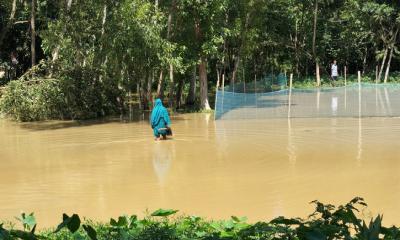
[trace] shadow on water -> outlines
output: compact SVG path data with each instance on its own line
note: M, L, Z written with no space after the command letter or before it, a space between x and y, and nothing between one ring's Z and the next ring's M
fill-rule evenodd
M137 113L129 115L122 115L118 117L116 116L98 119L90 120L77 120L61 121L61 120L33 122L17 123L20 127L25 129L35 131L56 130L69 128L86 127L98 125L109 124L121 124L140 123L140 122L144 123L148 123L150 118L150 112L145 112L141 113ZM171 118L172 121L182 121L186 119L182 116L178 114L176 115L172 115Z

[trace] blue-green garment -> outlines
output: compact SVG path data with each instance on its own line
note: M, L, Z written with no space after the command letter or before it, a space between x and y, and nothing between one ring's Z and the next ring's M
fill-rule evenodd
M154 137L158 137L161 135L166 135L167 131L162 129L168 127L172 124L171 123L167 109L163 106L162 102L160 99L156 99L154 107L151 114L151 126L154 132Z

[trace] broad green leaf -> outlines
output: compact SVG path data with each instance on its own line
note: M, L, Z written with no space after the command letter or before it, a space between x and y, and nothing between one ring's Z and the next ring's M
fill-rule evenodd
M35 227L36 225L36 220L32 212L30 215L26 216L22 219L22 224L23 222L24 226L28 226L28 229L31 229Z
M159 209L157 210L151 214L151 216L164 217L172 215L178 212L178 210L166 209Z
M70 221L67 226L69 230L73 233L75 232L79 229L81 221L80 220L79 216L77 214L73 214Z
M66 214L64 212L63 217L63 222L59 224L56 230L55 229L55 233L59 232L62 229L66 227L73 233L74 233L79 229L81 221L80 220L79 216L76 214L74 214L70 217Z

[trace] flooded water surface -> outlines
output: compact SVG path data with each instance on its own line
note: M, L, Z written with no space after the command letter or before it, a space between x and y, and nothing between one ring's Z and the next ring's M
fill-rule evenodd
M173 117L174 140L155 142L147 121L124 122L114 121L98 123L55 122L20 124L0 119L0 219L12 220L22 212L35 212L41 227L52 226L60 222L62 213L78 213L89 218L104 220L124 214L144 214L146 208L150 211L160 208L173 208L185 213L211 218L227 218L233 215L248 216L251 221L268 220L281 215L305 217L313 211L309 202L316 199L328 203L338 204L345 203L356 196L364 197L370 207L361 213L367 218L383 212L385 224L400 224L400 118L369 118L240 120L215 120L211 114L190 114Z

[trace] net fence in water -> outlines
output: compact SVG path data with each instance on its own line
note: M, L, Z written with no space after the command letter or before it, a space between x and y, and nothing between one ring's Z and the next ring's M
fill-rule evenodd
M254 119L277 118L313 118L336 117L400 117L400 84L371 84L363 83L351 85L344 87L309 89L286 89L264 93L243 93L224 91L217 91L215 109L215 119Z
M233 84L224 87L224 91L228 92L243 93L263 93L281 90L286 88L287 86L287 77L283 74L282 73L277 75L269 74L256 81L250 82L240 82Z

